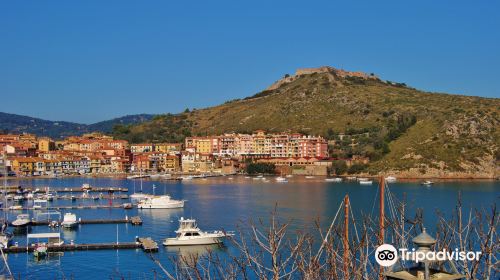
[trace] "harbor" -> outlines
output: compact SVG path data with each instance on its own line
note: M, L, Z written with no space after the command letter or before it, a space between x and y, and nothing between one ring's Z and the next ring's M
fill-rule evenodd
M234 231L239 223L247 217L269 217L269 212L278 202L279 214L284 219L292 219L290 230L306 230L314 234L313 221L317 216L327 225L335 215L345 193L349 193L353 216L359 216L363 212L370 212L373 206L373 199L377 192L377 181L373 179L373 184L360 184L360 180L327 180L320 176L309 178L299 176L287 177L287 183L277 182L276 176L264 176L258 180L241 176L210 177L206 180L176 181L162 183L149 179L143 179L143 194L169 195L176 199L187 200L183 209L138 209L134 202L131 209L124 209L123 204L130 202L130 196L139 192L139 182L135 180L102 178L89 180L78 178L47 180L18 181L28 187L35 189L43 185L50 185L50 190L56 192L69 186L87 183L94 187L104 186L127 188L128 199L113 199L111 206L108 199L72 201L68 199L56 199L48 202L46 208L33 210L31 201L22 201L23 210L8 210L11 205L18 204L9 200L3 210L11 222L18 214L29 213L32 218L45 211L59 211L61 216L68 212L74 213L82 224L72 229L50 228L48 222L33 223L26 233L15 233L12 246L5 250L12 270L21 272L22 279L29 274L44 278L37 269L42 268L52 271L63 270L65 274L111 275L115 269L134 278L144 278L135 271L160 271L158 264L151 260L150 253L154 253L154 259L164 267L170 266L170 257L189 257L192 253L206 256L210 250L223 257L237 249L232 242L214 246L203 245L180 247L162 245L166 239L175 237L182 217L195 218L200 228L209 232L215 230ZM471 182L436 182L431 186L423 186L418 182L394 182L389 184L393 192L400 197L407 195L423 207L427 225L435 223L432 205L457 196L456 187L464 193L464 205L477 204L486 205L494 201L476 200L479 194L490 194L499 187L495 181L487 185ZM35 259L35 246L26 245L36 243L35 239L27 243L27 234L42 234L59 233L64 243L57 246L47 245L47 256L43 259ZM87 267L71 267L67 264L89 263L101 265L98 273ZM132 226L133 217L140 217L143 226ZM413 217L416 210L409 210L408 216ZM50 276L61 275L50 271ZM452 204L445 206L454 208Z

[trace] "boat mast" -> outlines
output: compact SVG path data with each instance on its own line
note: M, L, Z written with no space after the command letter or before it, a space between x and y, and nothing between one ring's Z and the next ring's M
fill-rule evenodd
M379 231L380 229L379 236L379 245L380 245L384 244L385 240L385 187L385 181L383 176L381 176L379 182ZM383 268L381 265L380 268L379 279L382 280L384 279L383 272Z
M344 236L343 240L344 258L344 279L350 279L348 270L349 266L348 267L349 261L349 243L348 239L349 235L349 212L350 204L349 197L347 194L344 198Z

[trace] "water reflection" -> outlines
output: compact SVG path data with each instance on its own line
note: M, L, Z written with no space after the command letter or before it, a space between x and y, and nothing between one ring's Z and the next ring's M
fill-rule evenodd
M174 254L180 259L184 262L188 262L188 263L192 262L196 259L201 257L205 257L209 255L209 253L214 253L223 252L227 251L227 247L223 244L213 244L211 245L201 245L179 246L169 246L165 247L166 251L170 254Z

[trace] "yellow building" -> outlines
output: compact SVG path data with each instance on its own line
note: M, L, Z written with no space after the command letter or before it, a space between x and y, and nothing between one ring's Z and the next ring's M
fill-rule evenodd
M34 159L29 157L17 157L9 159L12 171L14 171L17 175L22 174L26 175L28 174L32 174L35 169L35 163L38 162Z
M49 152L47 151L55 150L55 142L49 138L39 138L38 143L38 150L42 152Z
M165 157L161 157L161 169L163 169L165 171L179 171L180 169L180 158L177 156L163 156Z
M156 152L167 153L171 153L180 152L182 147L182 144L180 143L156 143L154 146L154 151Z

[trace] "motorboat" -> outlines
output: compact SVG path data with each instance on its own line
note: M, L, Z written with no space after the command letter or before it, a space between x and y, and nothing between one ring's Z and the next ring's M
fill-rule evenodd
M313 176L305 176L306 179L312 179L315 177Z
M151 195L140 192L136 193L130 195L130 199L139 201L145 199L150 196L151 196Z
M67 228L74 228L78 223L76 215L72 213L65 213L63 221L61 224L62 227Z
M13 205L9 207L9 210L22 210L23 208L23 206L21 205Z
M31 222L29 214L19 214L16 219L12 222L12 226L17 227L23 227L29 225Z
M86 183L82 184L82 185L81 189L84 190L90 190L93 188L89 185L91 184Z
M5 199L8 200L12 200L14 196L11 194L7 194L6 196L5 194Z
M46 257L48 249L47 245L44 243L40 243L36 244L33 252L34 254L35 259L41 259Z
M205 232L199 229L195 219L184 219L182 216L179 222L179 227L176 233L176 237L172 238L166 238L163 243L163 245L168 246L200 245L219 244L223 242L224 238L229 237L234 235L234 233L221 231Z
M276 178L276 181L279 182L288 182L288 180L284 177L283 177L280 176Z
M12 239L12 234L11 234L7 232L3 231L4 232L0 233L0 248L8 248L10 246Z
M131 203L125 203L121 206L123 206L123 209L132 209L133 208L133 204Z
M385 178L385 181L389 183L393 183L397 181L397 178L393 176L389 176Z
M23 201L24 200L24 196L22 195L15 195L13 198L14 201L19 202Z
M149 196L142 200L137 205L138 209L165 209L180 208L184 207L184 200L177 200L171 199L170 195L163 195L159 196Z
M335 177L337 178L325 178L325 181L328 182L342 182L342 178Z
M421 185L428 186L430 186L434 184L434 182L429 180L427 180L423 182L422 181Z
M373 183L373 181L369 180L361 180L360 179L359 184L364 185L372 185Z
M292 178L294 176L290 174L285 176L287 177L285 178Z
M35 199L33 202L33 210L39 210L47 207L48 201L44 199Z
M191 176L183 176L179 178L184 181L185 180L191 180L195 177Z
M49 193L46 194L46 200L49 201L53 201L55 196L55 195L49 192Z

